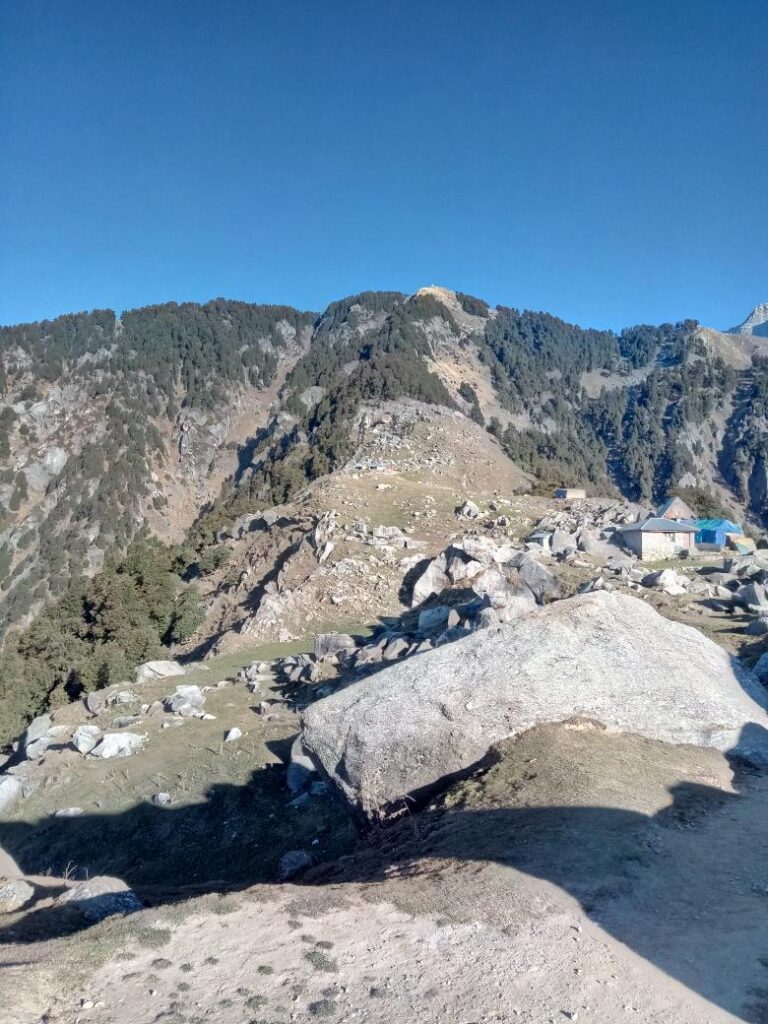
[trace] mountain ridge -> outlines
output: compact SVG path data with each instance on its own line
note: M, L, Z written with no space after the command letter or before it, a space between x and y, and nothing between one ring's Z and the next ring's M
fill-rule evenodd
M754 412L764 389L760 346L701 328L694 321L613 332L579 328L551 315L500 307L435 284L407 295L397 292L366 292L331 303L322 314L220 299L204 303L167 303L123 311L98 310L0 330L0 448L7 464L0 475L0 573L6 621L25 622L41 599L61 592L61 580L97 571L110 547L122 548L143 529L174 543L231 485L267 503L338 464L350 447L346 430L359 400L407 396L453 406L489 428L502 442L512 460L547 484L576 484L637 499L658 499L672 486L704 486L719 499L761 520L766 511L765 424Z

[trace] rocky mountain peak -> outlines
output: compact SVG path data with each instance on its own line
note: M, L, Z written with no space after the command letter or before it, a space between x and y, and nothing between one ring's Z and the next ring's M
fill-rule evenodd
M419 288L415 294L418 297L430 296L444 303L450 307L458 303L456 292L443 286L432 285Z
M768 337L768 302L757 304L747 318L739 325L730 329L729 333L735 334L756 335Z

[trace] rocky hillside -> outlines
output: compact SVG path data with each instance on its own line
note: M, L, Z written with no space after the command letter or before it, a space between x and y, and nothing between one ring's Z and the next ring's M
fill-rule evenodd
M0 933L5 965L0 975L1 1024L138 1021L295 1022L362 1020L400 1024L438 1020L633 1020L651 1024L760 1024L766 1013L765 821L768 804L765 631L742 630L763 619L768 564L755 555L646 574L609 542L613 528L633 511L622 502L548 505L542 545L514 546L505 517L469 501L456 518L458 537L433 560L422 558L407 582L413 609L384 621L374 637L320 633L309 650L275 648L238 672L225 658L195 666L145 665L130 684L106 688L34 722L0 781ZM393 812L358 834L354 818L381 819L380 810ZM375 536L394 547L397 533Z
M396 293L367 293L334 303L321 315L235 302L155 306L123 313L99 311L0 330L0 447L4 455L0 486L0 573L4 622L24 622L45 598L63 593L72 578L98 570L108 549L123 548L141 529L176 543L227 483L218 511L240 513L286 500L306 483L340 467L355 451L354 421L361 401L375 402L408 397L456 409L496 434L513 462L546 483L581 483L600 493L617 491L632 499L656 500L674 486L703 486L723 504L743 503L758 520L766 511L766 387L758 344L699 329L695 323L630 328L618 334L575 327L549 315L503 308L442 288L428 287L409 297Z
M144 527L165 540L178 540L197 515L201 506L218 494L222 481L237 469L239 447L265 423L278 388L288 369L308 347L315 316L290 309L219 301L202 306L173 304L125 312L119 319L110 310L66 316L53 321L0 329L0 448L2 452L0 562L5 623L23 621L45 598L62 594L74 577L100 569L108 549L123 548Z
M156 306L122 313L97 312L0 330L0 441L6 460L0 475L0 608L3 630L15 625L0 656L1 743L56 695L57 702L126 677L137 663L176 648L195 657L226 648L234 639L302 635L302 625L345 607L358 622L397 607L400 565L362 549L379 546L407 549L396 558L414 558L438 539L426 530L434 512L444 531L466 495L501 503L533 487L546 492L555 484L581 484L594 494L652 504L675 488L686 487L703 515L724 511L762 524L768 505L768 379L762 338L709 331L691 321L612 332L584 329L547 314L500 307L440 287L425 287L413 295L373 291L332 303L322 315L234 302ZM396 503L380 502L390 471L399 475ZM403 532L397 545L390 537L375 530ZM147 533L163 544L146 546Z

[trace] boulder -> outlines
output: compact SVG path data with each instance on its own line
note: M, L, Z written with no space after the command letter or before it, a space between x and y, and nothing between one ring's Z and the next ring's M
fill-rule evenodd
M281 857L278 867L278 876L281 881L287 880L299 874L309 868L313 864L313 860L310 854L302 849L288 852Z
M93 715L98 715L107 707L107 698L104 690L96 690L87 694L85 698L85 704L88 711Z
M395 637L388 642L383 654L384 661L395 661L405 656L409 650L411 645L409 641L403 637Z
M556 528L553 532L550 544L553 555L564 555L576 551L578 544L575 536L567 533L560 528Z
M524 553L514 558L511 564L515 566L521 580L533 594L537 602L541 604L558 599L562 596L562 590L559 582L552 572L528 554Z
M750 582L740 587L733 596L733 601L741 606L749 609L752 608L768 611L768 599L765 588L762 584L755 582Z
M763 614L752 620L745 629L745 634L752 636L760 636L768 634L768 615Z
M458 624L459 616L455 610L445 605L438 605L419 612L417 631L424 637L444 630Z
M480 597L484 599L487 605L495 609L502 619L507 619L526 613L535 607L535 598L531 591L520 579L518 574L499 568L489 568L472 581L472 589Z
M383 652L384 650L383 643L366 645L358 650L355 660L355 667L360 669L380 663L383 659Z
M241 730L237 727L232 727L226 732L224 739L225 742L233 742L239 740L243 735Z
M165 698L164 705L166 711L185 717L191 717L197 714L205 703L205 696L199 686L193 685L179 685L172 694Z
M474 624L476 629L481 629L490 628L499 625L501 621L498 612L494 608L489 606L481 609L477 614Z
M438 594L450 586L451 581L446 573L447 560L445 554L431 561L414 585L411 604L415 608L433 595Z
M138 666L135 671L135 679L138 684L177 676L181 676L185 674L185 670L177 661L163 660L145 662Z
M22 782L18 779L11 775L0 776L0 815L11 808L23 796L23 789Z
M24 754L27 759L32 760L39 758L53 741L53 737L50 733L52 722L50 715L44 714L33 719L28 726L23 736L22 743Z
M143 909L143 905L135 893L122 880L105 876L97 876L91 879L75 884L57 898L56 905L69 905L81 912L84 918L89 921L99 921L116 914L126 915Z
M764 683L768 683L768 653L763 653L755 665L753 671L760 681Z
M497 560L501 550L515 552L510 546L506 544L499 546L491 538L477 535L470 535L465 537L460 541L453 544L444 553L449 557L455 553L469 561L475 560L483 564L488 565ZM509 557L502 560L508 561Z
M91 751L89 756L104 759L130 756L141 751L146 741L146 737L142 735L128 732L122 733L105 733L100 741Z
M33 898L35 890L31 884L22 879L0 880L0 913L10 913L19 909Z
M480 508L472 501L468 499L460 506L456 510L456 514L460 517L474 519L480 518L482 514Z
M723 565L723 570L728 573L734 573L738 575L750 575L757 572L768 570L768 561L756 553L751 553L741 556L725 559Z
M756 763L768 766L768 696L756 677L720 647L692 627L668 620L637 598L602 591L555 602L497 628L476 633L417 658L409 658L309 706L303 713L302 744L354 807L370 818L410 794L418 794L483 761L493 744L540 724L570 721L597 723L609 730L633 733L672 744L692 744L733 752Z
M300 734L292 744L286 778L287 786L291 793L298 794L308 786L317 770L313 760L305 753Z
M646 574L641 581L642 585L647 588L651 588L660 589L669 594L673 594L678 595L686 592L689 582L687 577L680 575L672 569L668 568Z
M72 739L72 743L76 750L83 754L90 753L102 737L102 730L96 726L87 724L78 727L75 731Z
M315 657L320 660L338 655L348 651L353 651L356 646L355 640L350 636L346 634L336 633L326 633L322 634L318 634L315 640L314 651Z
M482 562L472 559L467 560L461 555L455 554L450 559L447 566L446 573L451 583L456 583L467 580L471 580L483 571L484 566Z

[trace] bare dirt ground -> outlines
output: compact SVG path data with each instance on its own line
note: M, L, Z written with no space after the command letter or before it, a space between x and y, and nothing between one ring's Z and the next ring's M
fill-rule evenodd
M767 780L743 773L713 751L662 745L632 737L557 726L534 730L502 749L500 760L486 775L460 784L421 812L367 839L357 853L311 873L304 885L257 886L243 891L159 906L128 918L107 921L63 940L16 942L5 926L0 992L1 1024L84 1022L251 1022L372 1021L380 1024L579 1021L696 1024L768 1021Z

